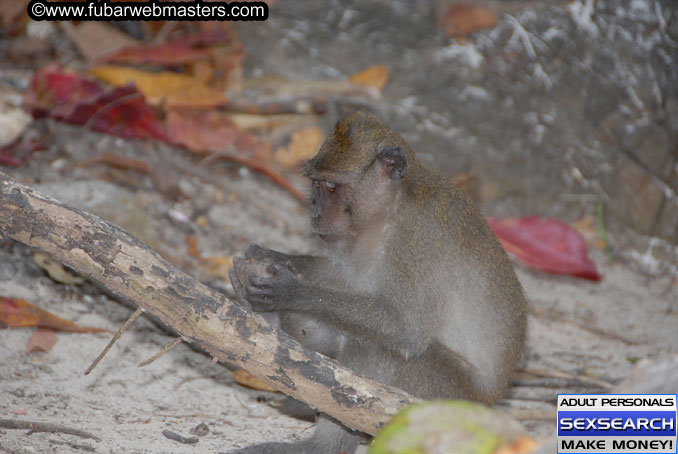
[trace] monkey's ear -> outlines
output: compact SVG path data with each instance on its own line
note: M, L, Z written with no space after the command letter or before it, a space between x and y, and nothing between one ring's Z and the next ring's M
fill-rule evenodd
M390 178L394 180L401 179L406 175L408 167L407 159L404 151L399 147L395 147L391 148L386 148L379 151L377 155L377 158L383 166Z

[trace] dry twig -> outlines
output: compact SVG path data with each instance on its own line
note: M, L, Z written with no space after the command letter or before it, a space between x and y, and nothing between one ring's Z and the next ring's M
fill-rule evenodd
M606 389L610 389L613 387L611 383L592 377L571 374L566 372L556 370L536 369L526 369L520 369L519 372L543 377L558 378L565 379L574 382L586 383L598 387Z
M204 166L219 160L223 160L233 162L239 165L247 167L267 177L279 186L288 192L304 205L307 203L306 197L281 173L274 170L267 166L259 160L244 157L226 153L214 153L203 160L200 164Z
M178 345L182 342L182 338L180 337L173 340L173 341L151 357L145 360L138 364L138 367L143 367L150 364L156 360L167 352L172 349Z
M55 424L11 419L0 419L0 427L7 429L27 430L31 432L62 433L77 436L83 438L88 438L98 441L102 440L98 437L88 432Z
M533 315L538 317L552 320L572 325L602 337L612 339L623 343L627 345L638 345L643 343L628 339L627 339L615 333L611 333L599 328L565 318L564 316L556 311L552 310L538 309L539 308L530 307L529 311Z
M138 308L129 318L112 338L104 349L86 370L83 375L88 375L98 364L108 352L114 344L128 328L134 320L140 316L143 312L142 308Z

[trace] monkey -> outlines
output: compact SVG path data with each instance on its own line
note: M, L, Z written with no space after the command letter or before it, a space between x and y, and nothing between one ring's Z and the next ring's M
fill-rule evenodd
M491 404L501 397L524 346L526 323L526 298L507 255L468 195L447 180L422 166L406 141L371 112L359 111L341 120L313 158L303 168L310 182L310 210L312 229L323 245L319 254L294 256L252 245L243 256L236 256L230 278L238 297L250 308L265 315L275 325L306 347L323 354L365 376L402 389L422 399L455 398ZM354 452L364 438L322 413L311 439L296 443L264 443L237 450L237 454L333 454Z

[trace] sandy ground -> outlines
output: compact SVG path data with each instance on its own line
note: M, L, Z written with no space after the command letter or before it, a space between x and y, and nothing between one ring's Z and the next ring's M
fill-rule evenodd
M135 366L173 340L157 326L144 318L137 320L89 377L82 373L108 342L109 334L60 334L56 345L49 353L24 352L32 329L0 330L0 418L52 423L90 432L101 440L86 439L60 433L34 433L0 428L0 453L69 453L73 452L174 454L223 452L260 441L294 440L309 436L311 424L283 416L269 404L275 395L247 389L233 382L230 370L186 345L181 345L145 368ZM602 252L592 252L605 277L601 283L545 275L516 266L530 302L529 336L521 368L561 372L614 384L630 372L633 360L678 351L678 295L668 278L648 278L619 263L608 263ZM116 330L133 310L105 296L95 286L72 287L54 282L30 260L30 252L21 245L6 245L0 248L0 295L25 299L77 323ZM553 417L555 395L559 392L601 391L592 384L560 380L526 379L522 375L499 405L519 416L532 415L521 422L537 437L548 436L555 428ZM288 249L303 249L309 242L302 225L306 221L297 212L290 214L289 205L274 204L288 222L273 222L268 230L250 232L249 239L276 248L289 236ZM201 423L210 430L194 444L183 444L163 436L165 429L187 437ZM92 207L62 190L62 197L83 208ZM213 207L224 211L224 216L235 216L234 208ZM244 175L242 184L257 183L253 175ZM82 188L75 190L82 197Z
M459 171L479 172L484 199L496 200L493 215L537 214L555 216L569 212L569 221L592 211L583 201L572 203L565 196L600 196L618 209L626 193L640 220L647 219L639 185L617 177L617 142L609 143L602 124L625 124L619 142L644 158L662 150L655 143L637 148L635 126L665 128L672 111L652 108L659 92L667 109L674 104L675 16L664 2L635 1L627 8L614 8L615 2L598 2L593 22L587 2L490 2L509 8L497 27L476 42L451 43L432 27L433 6L415 15L410 1L372 2L350 1L280 2L265 26L237 28L248 49L246 73L254 75L281 74L292 80L338 80L374 64L390 63L392 75L382 106L395 127L411 141L422 158L450 177ZM110 334L59 334L56 346L49 353L25 352L32 328L0 330L0 419L49 423L91 432L98 440L57 433L32 433L0 427L0 453L131 453L156 454L217 453L264 441L294 440L309 436L311 424L283 416L270 405L275 395L247 389L233 382L230 370L183 343L146 368L135 366L173 340L161 328L144 318L137 320L89 377L82 373L108 342ZM121 226L186 272L219 289L228 289L226 282L206 277L186 251L185 238L195 235L204 254L225 257L244 251L250 242L296 254L312 247L308 226L302 208L274 185L241 169L220 174L217 186L183 172L192 161L183 153L94 133L87 128L64 126L45 120L34 126L51 150L34 154L25 167L13 169L15 176L69 204L100 215ZM600 283L546 275L516 266L530 303L529 333L521 368L544 374L519 374L499 406L510 411L537 437L548 437L555 429L555 395L560 392L602 392L628 374L635 360L678 352L678 287L674 276L648 277L622 261L610 262L601 251L591 251L605 279ZM106 296L91 283L77 288L53 282L31 259L31 250L0 238L0 296L22 298L77 323L117 330L134 310ZM75 165L103 153L146 160L157 151L163 164L169 161L165 182L176 182L181 198L176 202L167 201L146 175ZM183 444L163 436L165 429L187 437L202 423L208 428L196 444ZM614 257L634 257L635 251L619 247ZM608 181L630 191L617 194L603 184ZM653 263L651 255L637 254L638 261Z

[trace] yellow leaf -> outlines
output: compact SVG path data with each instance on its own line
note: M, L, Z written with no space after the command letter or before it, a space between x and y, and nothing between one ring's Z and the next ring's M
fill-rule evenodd
M590 235L594 235L597 231L595 226L593 217L587 214L582 218L578 220L573 222L573 227L583 235L586 236Z
M275 154L276 161L284 168L292 168L299 165L301 162L311 158L316 154L323 140L323 134L319 127L309 127L292 133L289 145L285 147L278 148Z
M601 236L596 225L593 217L587 214L582 218L573 222L573 226L588 242L593 244L594 247L600 250L604 250L608 247L605 241Z
M205 226L206 228L209 223L207 216L201 215L197 217L195 221L197 225L204 228Z
M390 73L389 67L385 65L376 65L363 70L355 74L349 78L349 81L355 84L377 88L376 89L382 92L388 80Z
M258 390L272 392L278 392L276 389L271 387L267 384L252 375L246 371L241 369L233 371L233 377L235 382L243 386Z
M271 115L239 113L228 113L228 118L232 120L238 127L241 130L254 132L259 131L269 131L277 127L284 127L296 120L301 120L305 119L307 121L315 119L313 115L305 116L294 114L271 114Z
M233 257L215 256L203 258L199 266L201 273L209 277L213 277L228 281L229 279L229 271L233 265Z
M151 104L159 105L164 104L171 107L209 108L218 106L226 102L227 98L223 92L211 88L196 78L183 74L168 72L150 72L137 70L132 68L109 65L103 65L90 69L90 73L107 83L118 86L123 86L133 82Z
M33 257L33 261L48 274L51 278L57 282L68 285L82 285L85 281L81 276L74 275L68 271L58 262L42 252L34 252Z

